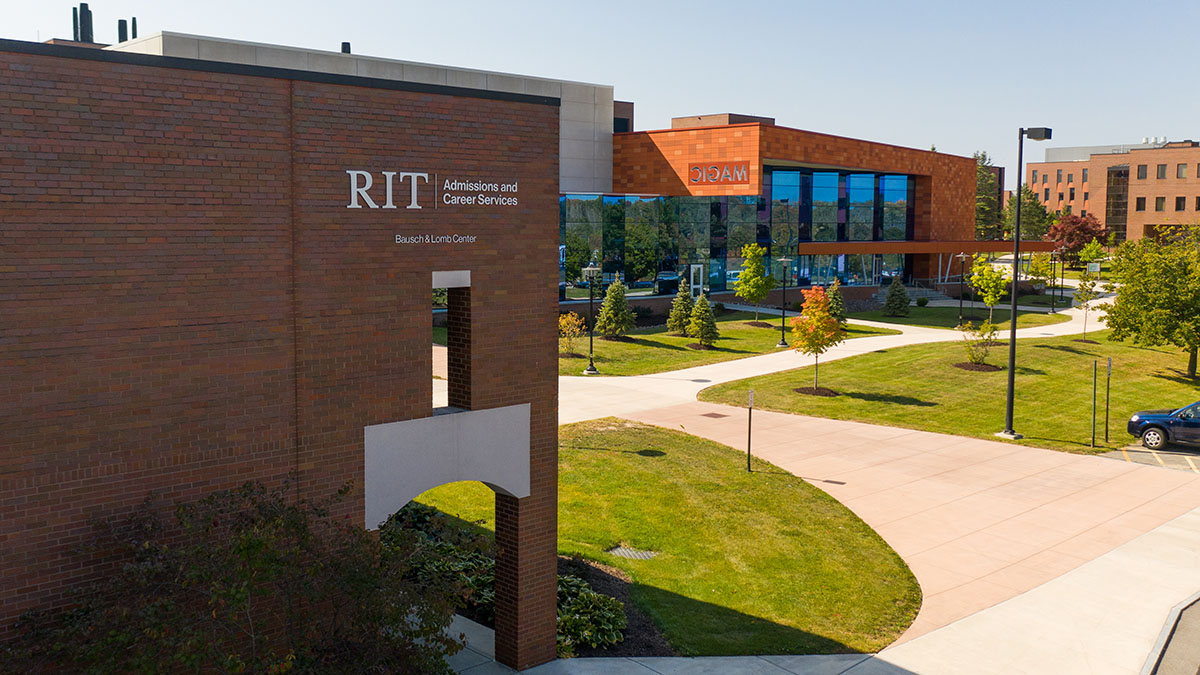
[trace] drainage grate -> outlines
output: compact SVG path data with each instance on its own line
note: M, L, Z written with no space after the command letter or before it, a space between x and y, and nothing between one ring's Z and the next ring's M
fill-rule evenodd
M619 557L631 559L646 560L650 559L656 556L656 552L640 550L623 546L616 546L606 551L606 552Z
M699 416L716 419L729 417L731 415L713 412L702 414Z

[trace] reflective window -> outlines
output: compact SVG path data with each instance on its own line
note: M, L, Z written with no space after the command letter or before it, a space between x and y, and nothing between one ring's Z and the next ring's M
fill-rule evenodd
M1137 170L1136 177L1139 179L1147 179L1147 165L1138 165Z
M846 239L852 241L868 241L874 239L875 193L875 174L852 174L846 177L849 213L848 214Z
M882 198L882 240L902 240L907 239L909 195L909 182L906 176L881 176L880 181L880 190Z
M833 241L837 239L839 183L839 175L834 172L813 172L812 177L812 241Z

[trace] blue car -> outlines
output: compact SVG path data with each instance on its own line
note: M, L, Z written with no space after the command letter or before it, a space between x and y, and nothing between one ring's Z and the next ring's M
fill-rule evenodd
M1200 401L1181 408L1174 409L1139 411L1132 416L1127 425L1127 432L1140 439L1143 445L1152 450L1161 449L1169 443L1200 444Z

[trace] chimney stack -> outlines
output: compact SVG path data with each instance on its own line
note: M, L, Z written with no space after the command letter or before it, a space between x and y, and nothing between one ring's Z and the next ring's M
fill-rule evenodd
M118 43L122 43L128 40L128 32L127 21L124 19L118 19Z
M351 43L345 41L341 43L341 53L346 54L351 54Z
M72 8L73 22L73 41L78 42L80 41L80 27L79 10L76 6Z

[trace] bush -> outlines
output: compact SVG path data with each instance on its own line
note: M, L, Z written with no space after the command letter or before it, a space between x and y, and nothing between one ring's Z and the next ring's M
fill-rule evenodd
M696 302L692 312L688 326L688 334L696 338L699 344L710 348L720 336L711 308L705 296L701 295Z
M907 316L909 312L909 297L906 290L898 276L892 278L892 281L887 292L885 304L883 311L884 316Z
M562 574L558 579L557 653L561 658L575 656L575 649L580 645L586 645L592 648L617 644L623 640L623 630L627 627L624 605L614 598L595 592L580 578Z
M586 333L586 326L584 320L577 314L573 312L559 315L558 323L560 346L560 351L567 353L574 353L576 341Z
M804 305L804 300L798 300L791 303L790 308L795 312L802 312Z
M683 336L688 334L688 325L694 305L690 290L684 284L680 284L677 294L673 300L667 324L669 333Z
M625 286L620 282L615 282L609 286L595 325L595 330L607 339L615 339L623 336L636 325L634 315L627 302Z
M724 314L727 310L725 305L721 302L716 302L712 304L712 308L715 315L720 315Z
M918 297L915 304L919 307L926 307L930 300L926 297Z
M398 532L392 544L384 546L358 523L330 517L329 507L348 493L348 487L323 502L297 500L287 485L273 492L254 482L237 489L213 493L196 503L177 507L171 528L161 520L151 498L130 518L103 523L101 547L125 560L109 574L84 590L71 609L26 614L20 623L18 640L4 664L21 672L145 673L186 671L199 672L447 672L444 658L462 647L447 634L457 592L452 579L434 575L415 580L409 572L429 561L415 531Z
M966 350L968 362L977 365L984 364L997 335L997 327L989 321L985 321L977 327L971 322L964 323L960 328L964 336L964 346Z
M844 326L847 322L847 313L844 298L842 294L840 281L835 279L833 283L827 290L827 296L829 304L829 312L837 320L840 325Z
M632 305L632 311L636 319L644 319L654 315L653 309L649 307L641 305Z

